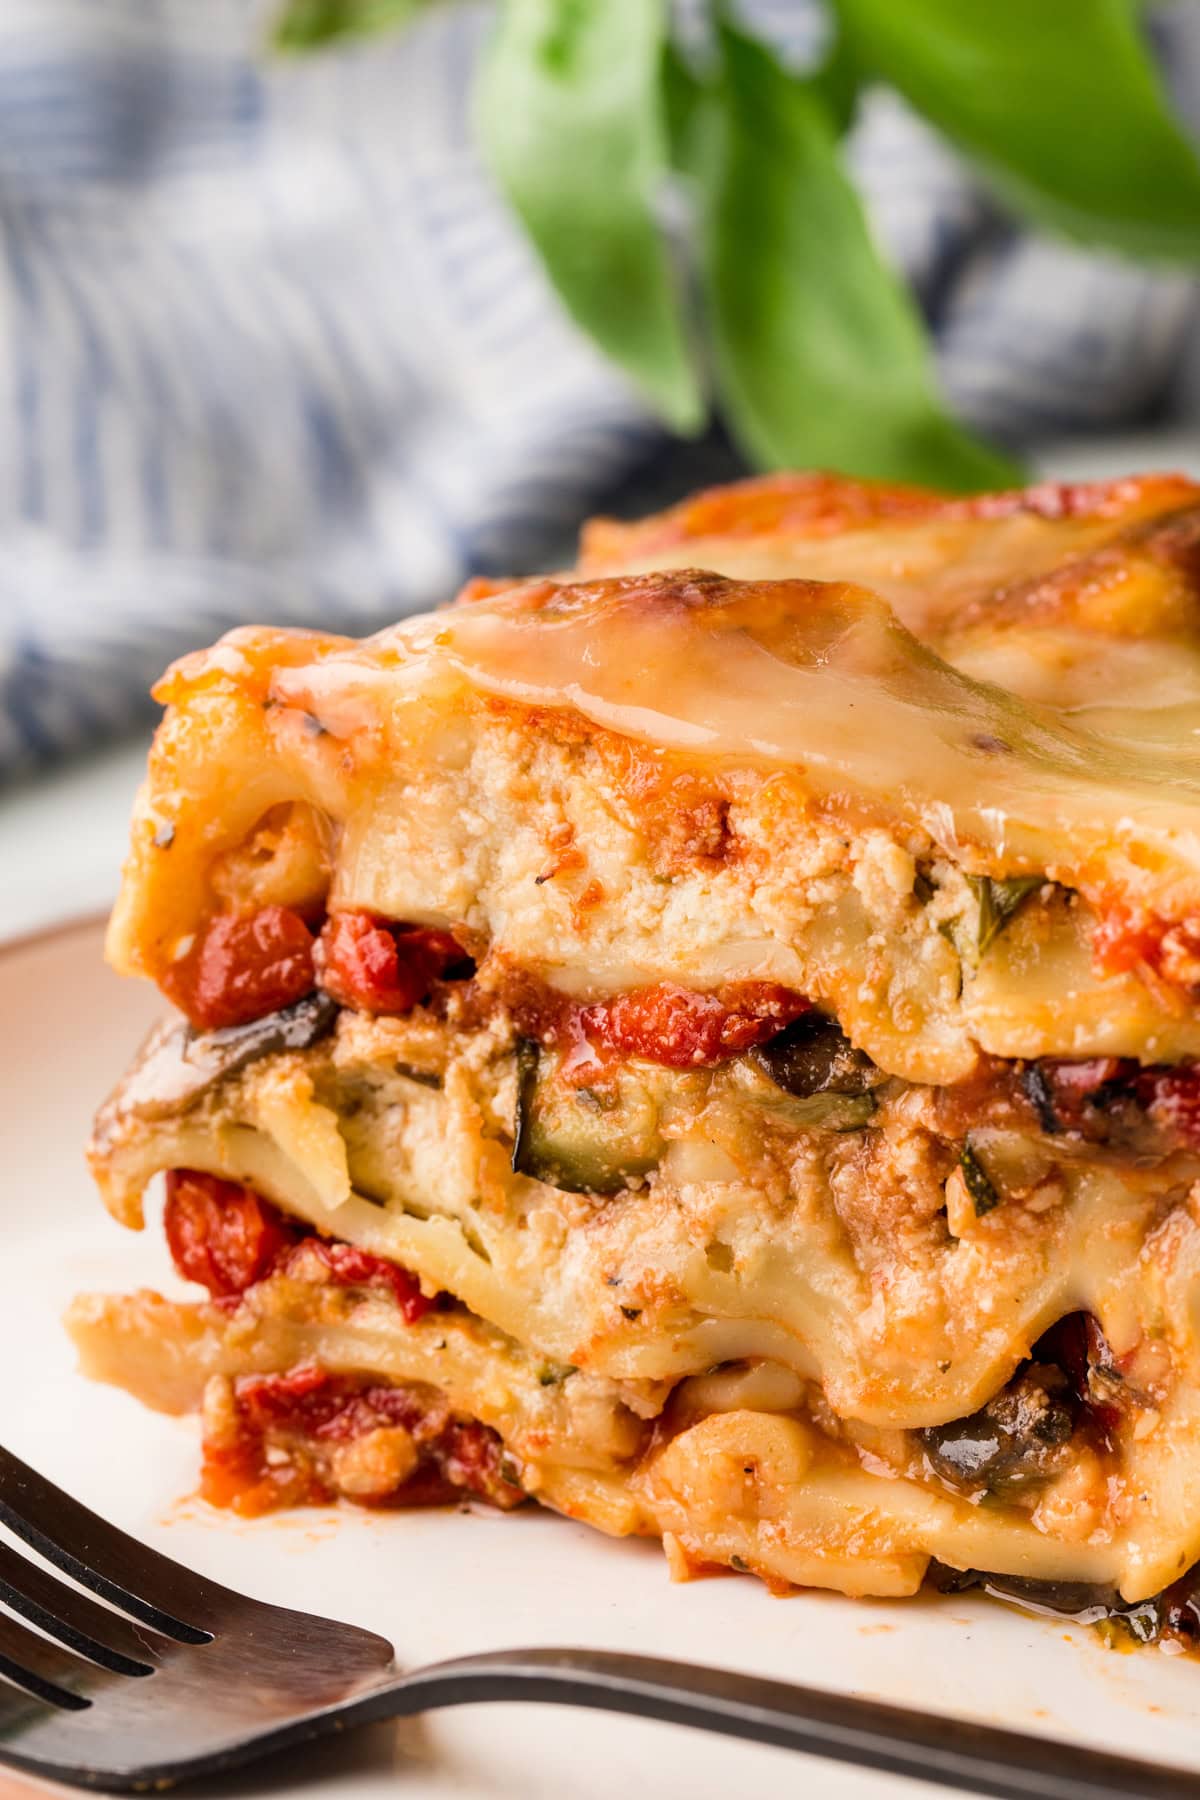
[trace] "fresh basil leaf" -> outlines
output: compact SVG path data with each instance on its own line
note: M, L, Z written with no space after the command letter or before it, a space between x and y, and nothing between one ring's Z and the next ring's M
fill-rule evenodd
M684 171L690 170L694 159L692 145L703 89L703 85L675 44L668 38L664 44L661 69L662 108L670 161L674 168Z
M1144 257L1193 260L1200 255L1200 161L1171 110L1142 37L1137 9L1125 0L882 0L836 0L860 60L903 93L914 107L981 162L1004 194L1022 210L1077 238Z
M827 466L865 476L919 481L960 489L1010 485L1018 474L1012 462L975 441L947 415L938 396L920 320L899 278L879 259L860 204L838 158L834 121L817 88L787 74L764 47L725 24L720 31L720 78L708 96L700 151L701 255L718 389L732 430L753 458L765 466Z
M666 27L663 0L504 0L477 90L477 117L486 157L503 191L518 214L563 302L579 325L637 382L666 420L680 432L698 429L705 411L685 336L680 296L654 208L669 165L660 83Z
M317 48L338 40L370 35L403 25L418 11L425 0L288 0L273 28L272 41L277 50L304 51Z
M1045 884L1045 875L1036 875L1000 880L987 877L967 876L967 882L979 903L979 912L975 954L980 958L992 942L1010 921L1027 898Z
M839 133L845 133L853 123L863 82L863 71L849 36L835 14L832 19L834 31L824 57L812 75L812 82L829 108Z

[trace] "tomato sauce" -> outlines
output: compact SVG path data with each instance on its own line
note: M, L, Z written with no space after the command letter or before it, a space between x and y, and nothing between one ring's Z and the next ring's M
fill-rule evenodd
M243 1377L234 1383L234 1428L205 1443L202 1494L213 1503L252 1516L279 1506L324 1503L340 1493L333 1448L397 1425L412 1437L416 1453L395 1486L358 1498L369 1504L436 1505L468 1491L505 1508L525 1498L515 1475L502 1464L502 1440L478 1422L454 1417L436 1391L333 1374L312 1363L284 1373ZM198 1170L170 1171L164 1222L173 1261L180 1274L205 1286L217 1301L233 1300L253 1284L274 1275L312 1279L314 1259L324 1279L338 1286L386 1288L408 1325L444 1303L446 1296L427 1297L413 1272L355 1246L322 1237L280 1211L248 1187Z
M1183 1143L1193 1149L1200 1149L1200 1065L1192 1063L1173 1068L1141 1071L1137 1079L1137 1089L1140 1100L1158 1124L1174 1131Z
M1129 908L1119 903L1113 903L1104 911L1093 930L1092 941L1093 960L1099 973L1109 975L1130 972L1143 965L1153 968L1161 952L1162 939L1166 929L1165 922L1139 910Z
M406 1323L412 1324L438 1305L438 1297L430 1298L423 1294L417 1277L400 1265L344 1242L311 1235L304 1238L298 1251L283 1255L272 1272L290 1274L301 1257L319 1259L322 1271L334 1285L359 1287L382 1286L390 1291Z
M521 971L514 971L498 988L522 1035L576 1053L568 1056L568 1067L576 1063L583 1079L594 1071L596 1053L606 1059L638 1057L670 1067L689 1068L716 1064L768 1040L810 1008L812 1004L803 996L778 984L751 982L730 984L716 993L696 991L665 983L633 990L602 1001L581 1005Z
M690 990L668 984L634 990L578 1010L578 1029L589 1042L621 1056L636 1056L675 1068L704 1066L719 1062L769 1040L811 1006L806 998L773 982L732 984L718 995Z
M319 985L342 1005L373 1014L403 1015L427 998L435 982L450 972L456 979L474 972L472 961L452 934L439 929L392 923L355 908L329 914L316 937L301 914L282 906L268 906L250 914L221 914L207 920L195 933L184 954L168 967L159 982L166 996L183 1011L195 1029L209 1031L245 1024L295 1003Z
M403 1015L430 999L442 980L467 980L476 966L452 932L384 920L358 908L329 913L315 939L301 916L282 907L267 907L252 915L222 915L209 921L163 979L163 988L200 1030L242 1024L297 1001L318 985L341 1005L373 1015ZM582 1006L533 977L514 972L494 993L507 1002L525 1034L618 1057L638 1056L676 1069L712 1065L765 1042L811 1006L805 997L775 982L734 982L717 992L699 992L667 982L638 989Z
M252 1517L282 1506L326 1503L339 1497L337 1451L371 1433L399 1427L412 1442L409 1465L394 1487L355 1498L375 1507L442 1504L470 1494L507 1510L526 1498L497 1433L477 1421L456 1417L436 1390L414 1385L376 1383L365 1377L335 1374L313 1363L283 1373L240 1377L233 1383L234 1429L205 1442L201 1492L210 1503Z
M1200 988L1200 920L1165 920L1144 910L1115 901L1104 909L1092 934L1092 952L1095 969L1102 976L1133 972L1148 974L1193 996Z

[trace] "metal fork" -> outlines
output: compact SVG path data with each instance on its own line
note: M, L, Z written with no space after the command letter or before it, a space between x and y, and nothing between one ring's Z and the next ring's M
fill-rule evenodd
M634 1655L560 1648L491 1652L400 1672L386 1640L360 1628L258 1602L221 1587L119 1531L0 1448L0 1521L48 1562L110 1604L97 1603L0 1539L0 1690L0 1760L37 1774L92 1788L125 1790L156 1787L235 1766L334 1730L445 1706L501 1700L567 1704L685 1724L1008 1800L1165 1800L1198 1794L1198 1775L1006 1730L732 1672Z

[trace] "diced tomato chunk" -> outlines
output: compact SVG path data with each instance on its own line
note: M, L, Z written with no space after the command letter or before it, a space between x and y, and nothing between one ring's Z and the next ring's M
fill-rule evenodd
M519 1491L505 1469L501 1443L496 1433L475 1420L457 1420L448 1427L439 1446L441 1472L452 1488L473 1492L495 1504L512 1504Z
M187 953L167 969L160 979L161 988L199 1030L212 1030L246 1023L292 1004L311 991L315 984L312 935L303 919L293 910L273 904L250 914L220 914L199 928Z
M248 1187L200 1171L176 1170L166 1174L167 1194L164 1221L168 1244L175 1267L183 1277L204 1285L215 1299L238 1296L268 1273L281 1254L295 1244L301 1232L279 1211Z
M1165 928L1164 923L1152 916L1115 902L1104 911L1093 930L1092 941L1093 958L1099 973L1110 975L1132 971L1141 965L1154 966Z
M413 1324L438 1303L422 1293L418 1278L404 1267L347 1243L313 1236L305 1239L302 1249L303 1257L318 1257L337 1286L383 1286L389 1288L406 1323ZM287 1273L295 1257L289 1256L280 1266L279 1272Z
M337 1475L339 1451L379 1430L397 1426L410 1436L416 1455L396 1484L365 1494L356 1487L352 1495L368 1505L438 1505L470 1493L506 1510L520 1504L526 1496L505 1456L499 1434L479 1422L455 1417L444 1397L425 1386L391 1385L331 1372L311 1362L280 1373L238 1377L233 1385L233 1415L216 1440L205 1439L202 1493L212 1504L231 1507L244 1516L255 1516L278 1507L328 1502L343 1491Z
M637 1056L672 1067L685 1068L716 1063L769 1040L811 1006L805 997L778 984L745 982L725 990L720 995L699 992L667 984L630 991L580 1010L579 1023L587 1039L622 1056Z
M358 909L331 913L321 933L317 949L317 968L321 986L345 1007L376 1014L403 1015L427 997L434 982L451 968L470 965L470 959L449 931L390 923Z
M280 1373L242 1376L236 1380L236 1403L244 1424L259 1433L278 1426L322 1442L343 1443L381 1425L399 1425L410 1431L427 1430L441 1431L450 1416L443 1402L426 1397L413 1387L370 1382L358 1377L335 1374L312 1361Z
M1200 919L1166 920L1144 910L1116 902L1104 908L1092 934L1093 963L1099 975L1106 976L1133 971L1148 973L1193 995L1200 987Z
M406 1323L412 1324L438 1305L438 1299L424 1296L418 1278L403 1266L347 1243L320 1237L305 1224L291 1219L246 1186L199 1171L179 1170L168 1172L164 1225L174 1264L180 1274L207 1287L214 1298L233 1298L269 1275L292 1272L301 1257L318 1259L329 1279L338 1286L383 1286L390 1291Z
M280 1373L239 1377L237 1384L238 1407L250 1425L260 1430L270 1423L281 1422L314 1430L327 1420L335 1409L336 1384L330 1373L319 1364L311 1361Z

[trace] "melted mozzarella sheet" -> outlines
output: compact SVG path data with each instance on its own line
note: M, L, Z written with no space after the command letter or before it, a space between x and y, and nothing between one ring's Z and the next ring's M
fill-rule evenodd
M878 598L860 588L803 581L738 585L684 576L665 586L635 578L593 586L517 589L447 615L395 628L375 642L382 669L361 675L337 661L279 677L279 699L337 719L349 690L379 706L424 701L456 682L530 707L568 708L612 732L686 754L796 770L813 794L851 793L916 820L948 852L976 844L1033 869L1092 870L1137 854L1152 856L1167 878L1193 882L1200 867L1200 704L1172 716L1172 742L1161 741L1161 719L1133 708L1108 709L1101 734L1063 711L1029 702L959 672L919 643Z

